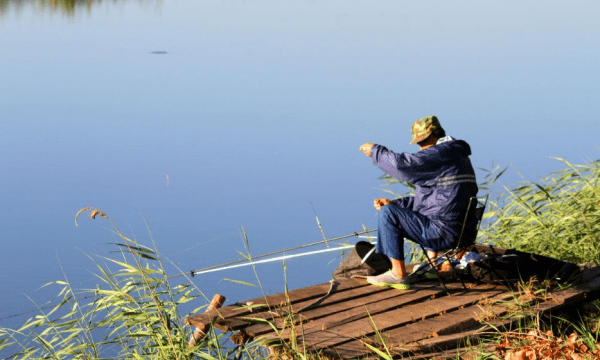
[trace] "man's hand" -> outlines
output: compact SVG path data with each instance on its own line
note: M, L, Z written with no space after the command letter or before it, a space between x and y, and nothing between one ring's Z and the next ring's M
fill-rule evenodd
M364 144L360 146L360 151L362 151L366 156L371 157L371 150L374 145L374 143L364 143Z
M392 202L392 200L384 198L379 198L375 200L374 201L374 206L377 210L381 210L382 207Z

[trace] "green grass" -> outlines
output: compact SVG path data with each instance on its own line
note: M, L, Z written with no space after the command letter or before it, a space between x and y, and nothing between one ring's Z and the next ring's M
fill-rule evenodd
M482 227L480 235L485 242L506 248L511 248L579 263L600 263L600 162L596 161L583 165L574 165L562 159L557 159L566 165L565 169L551 174L537 182L524 182L512 188L503 185L505 191L495 199L491 201L485 217L487 221Z
M188 350L188 339L193 330L183 322L187 315L179 313L180 306L191 301L205 303L198 298L204 296L200 290L188 283L172 287L165 272L161 257L158 252L124 236L104 213L87 207L78 213L89 212L91 217L110 221L121 242L115 244L119 249L118 255L112 258L103 257L89 258L97 265L97 288L79 290L73 289L67 278L44 285L57 287L56 306L50 309L39 309L39 313L17 329L0 328L0 349L13 350L11 359L86 359L119 358L150 359L223 359L231 357L232 350L223 346L224 336L212 333L198 346ZM202 310L201 306L190 313L196 313Z

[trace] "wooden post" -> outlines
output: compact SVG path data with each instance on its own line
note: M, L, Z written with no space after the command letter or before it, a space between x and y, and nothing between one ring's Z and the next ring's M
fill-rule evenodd
M188 344L188 348L191 348L197 345L200 341L206 334L210 325L207 324L201 327L196 327L193 334L191 336ZM226 299L225 297L219 294L215 294L211 302L206 310L208 312L215 309L220 308Z

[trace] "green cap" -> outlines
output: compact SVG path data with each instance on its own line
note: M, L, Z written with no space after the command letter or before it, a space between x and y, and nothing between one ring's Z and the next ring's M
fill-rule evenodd
M433 131L441 127L439 121L435 115L431 115L420 119L415 122L411 125L412 139L410 142L411 145L419 142L424 140L431 135Z

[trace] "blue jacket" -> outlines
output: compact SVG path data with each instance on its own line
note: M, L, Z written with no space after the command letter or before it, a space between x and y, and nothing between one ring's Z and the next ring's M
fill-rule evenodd
M469 156L471 152L470 146L464 141L453 139L425 149L414 154L406 153L395 153L380 145L374 145L372 149L372 158L376 165L390 175L400 180L408 182L416 186L415 196L393 200L396 204L412 210L425 216L430 219L441 234L453 244L460 233L470 196L476 196L478 189L474 171Z

